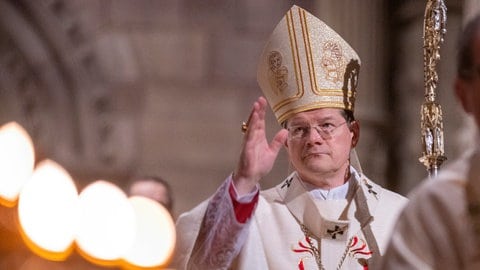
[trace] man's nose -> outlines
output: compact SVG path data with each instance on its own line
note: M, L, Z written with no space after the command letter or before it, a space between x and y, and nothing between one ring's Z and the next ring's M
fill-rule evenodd
M311 126L309 129L309 132L307 133L307 137L306 139L311 142L322 141L323 143L324 139L321 135L320 131L316 128Z

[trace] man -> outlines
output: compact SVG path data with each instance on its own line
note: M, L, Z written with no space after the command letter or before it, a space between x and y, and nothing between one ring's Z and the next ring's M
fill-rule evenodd
M258 71L258 81L278 121L284 128L275 135L272 142L268 143L265 134L266 99L261 97L255 102L248 122L241 127L245 133L243 147L236 170L208 201L204 202L191 211L182 215L177 222L177 248L173 264L179 269L357 269L366 269L377 264L381 256L398 213L406 201L402 196L386 190L366 178L359 169L350 165L350 153L355 158L354 150L359 138L359 125L353 116L354 104L360 60L357 55L344 40L324 23L299 7L293 6L275 28L261 56ZM282 145L286 148L295 171L277 186L259 193L259 182L271 169Z
M135 178L130 184L127 192L129 196L143 196L151 199L158 202L163 206L171 213L173 208L173 201L171 188L168 182L161 178L156 176L144 176Z
M410 194L411 199L400 216L385 256L383 269L480 269L480 155L477 137L477 145L473 147L458 160L443 169L436 178L424 182ZM480 17L478 15L466 25L459 41L457 60L457 77L455 81L455 88L457 97L461 103L463 109L474 117L477 129L480 123Z

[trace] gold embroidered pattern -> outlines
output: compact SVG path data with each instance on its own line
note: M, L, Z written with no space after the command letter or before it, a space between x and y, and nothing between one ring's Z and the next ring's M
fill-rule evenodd
M282 65L283 59L282 55L277 51L271 51L268 57L269 68L270 74L270 82L275 90L275 94L279 94L285 90L288 86L287 80L288 76L288 69Z
M331 81L335 83L339 82L343 80L343 75L345 68L345 60L343 54L342 49L338 43L332 41L328 41L323 44L322 62L322 66L325 73L325 79Z

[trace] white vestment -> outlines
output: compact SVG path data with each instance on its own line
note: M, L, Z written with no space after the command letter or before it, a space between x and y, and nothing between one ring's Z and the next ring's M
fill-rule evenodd
M480 163L476 162L471 167L472 155L470 153L441 170L437 177L425 181L409 195L410 201L401 214L393 233L383 261L383 269L419 269L423 270L434 269L480 269L479 257L480 251L475 241L475 237L467 205L466 190L469 177L469 171L480 169Z
M174 256L174 266L178 269L200 269L204 270L223 269L273 270L318 269L375 269L385 249L398 214L407 201L404 197L383 188L356 172L352 174L346 199L320 201L313 198L295 172L276 187L261 192L258 203L252 217L244 224L237 222L228 190L228 180L223 184L212 197L189 212L182 214L177 221L177 246Z

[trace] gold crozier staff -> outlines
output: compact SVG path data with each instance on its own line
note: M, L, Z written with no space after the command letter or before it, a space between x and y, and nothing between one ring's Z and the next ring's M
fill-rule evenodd
M436 70L437 63L440 59L440 45L446 32L445 26L446 24L446 15L447 9L443 0L427 0L427 3L424 18L424 33L423 37L424 41L424 74L425 100L421 107L421 125L423 152L423 156L419 159L426 167L430 177L436 176L439 167L446 159L444 152L444 139L442 113L441 106L435 102L436 93L435 92L438 82L438 74Z

